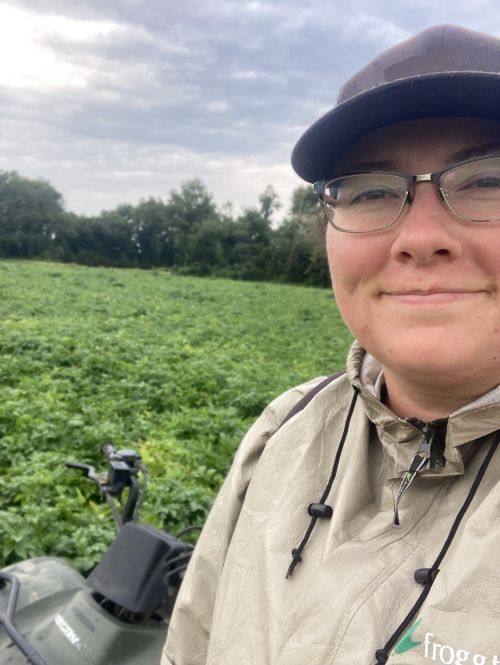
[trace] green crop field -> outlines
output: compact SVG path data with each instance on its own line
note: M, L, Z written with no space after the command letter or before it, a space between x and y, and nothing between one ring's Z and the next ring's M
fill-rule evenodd
M95 487L76 472L64 468L66 458L102 465L97 452L102 441L112 439L119 447L138 448L149 469L149 489L140 518L173 531L203 521L245 429L272 398L293 385L342 367L350 340L337 311L330 291L302 287L175 276L167 272L89 268L71 265L5 261L0 263L0 566L37 554L68 556L82 570L88 570L113 535L113 522Z

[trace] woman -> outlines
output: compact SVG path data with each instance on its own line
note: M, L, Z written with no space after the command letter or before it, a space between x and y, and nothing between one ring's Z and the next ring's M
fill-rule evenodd
M315 381L285 393L265 410L243 441L204 530L179 597L162 661L163 665L306 665L409 665L431 661L442 663L500 664L500 483L500 259L500 40L448 25L430 29L380 55L342 88L338 106L312 126L299 141L291 159L298 174L315 185L329 222L326 242L336 301L355 339L343 375Z

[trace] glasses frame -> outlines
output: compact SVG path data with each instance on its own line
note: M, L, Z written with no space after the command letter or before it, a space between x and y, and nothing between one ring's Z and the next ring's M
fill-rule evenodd
M346 233L371 233L381 231L390 227L397 223L407 205L411 205L413 198L411 190L416 184L423 182L432 182L435 186L442 201L453 216L463 220L478 224L484 223L499 222L500 218L479 221L467 218L459 214L453 209L448 200L448 196L441 186L441 180L444 175L458 167L471 163L500 157L500 153L496 153L472 158L455 163L437 171L424 174L410 175L398 172L382 171L353 171L338 175L330 179L317 181L313 185L314 190L322 202L328 222L338 231ZM394 220L383 226L369 231L347 229L337 226L334 222L334 214L330 213L331 209L325 200L325 190L328 185L336 180L359 175L379 175L397 176L406 182L406 193L399 211Z

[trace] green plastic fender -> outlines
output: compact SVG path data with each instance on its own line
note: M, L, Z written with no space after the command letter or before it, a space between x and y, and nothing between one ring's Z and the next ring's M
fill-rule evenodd
M6 572L16 575L21 585L20 594L14 619L17 628L49 665L140 665L159 662L167 628L166 624L134 625L121 622L104 611L93 599L91 590L86 586L85 579L75 571L62 559L43 557L25 561L6 568ZM25 658L0 626L0 665L26 665ZM0 591L0 613L5 610L10 588L9 584Z

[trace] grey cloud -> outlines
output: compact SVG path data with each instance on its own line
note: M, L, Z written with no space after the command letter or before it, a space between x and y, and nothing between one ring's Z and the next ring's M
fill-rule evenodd
M1 142L0 168L14 163L34 174L37 163L50 180L51 174L68 189L68 202L95 197L95 208L134 193L155 194L165 174L165 182L174 187L184 177L202 175L197 166L211 164L205 177L224 195L218 180L230 168L233 189L249 206L246 168L256 164L258 185L265 181L265 169L280 182L282 192L288 191L295 180L287 161L294 142L304 128L333 106L340 84L382 49L431 24L451 21L490 32L500 21L500 10L492 0L457 0L451 18L443 4L428 0L414 0L410 14L399 0L383 0L375 5L369 0L351 0L343 11L324 0L307 4L298 0L239 1L235 0L71 0L18 0L14 6L48 14L55 13L81 20L111 20L118 28L103 36L76 42L63 34L45 33L42 43L59 58L82 68L88 77L88 86L43 90L0 88L0 122L8 128L9 140ZM71 185L71 174L78 174L78 183Z

